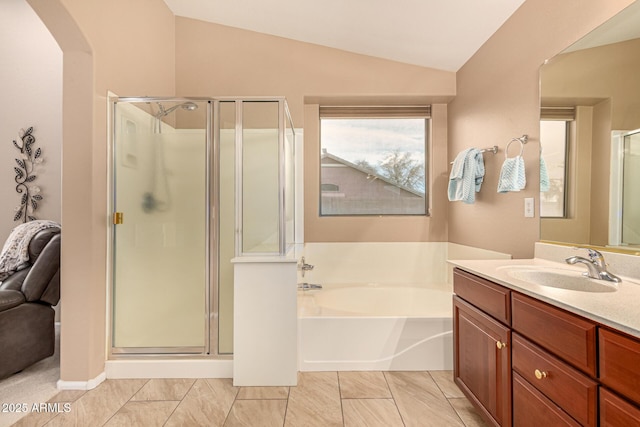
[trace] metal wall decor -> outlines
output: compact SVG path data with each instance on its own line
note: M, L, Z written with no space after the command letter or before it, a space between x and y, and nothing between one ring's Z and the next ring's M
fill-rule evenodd
M16 192L21 195L21 201L19 206L15 208L14 221L20 221L24 222L36 220L34 212L38 207L38 203L43 200L39 187L33 184L36 178L34 171L35 165L43 162L41 147L36 149L34 146L36 140L33 134L33 127L29 127L27 130L21 129L20 134L21 144L13 140L14 147L20 151L19 158L14 159L18 166L14 166L16 187Z

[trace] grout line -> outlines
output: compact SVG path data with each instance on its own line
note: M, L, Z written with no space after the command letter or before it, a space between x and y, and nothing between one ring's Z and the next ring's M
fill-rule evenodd
M228 410L224 420L222 424L222 426L226 425L229 416L233 408L233 407L238 400L237 397L240 393L241 388L239 385L237 388L237 391L234 397L234 399L231 405ZM233 382L233 378L231 381Z
M185 398L186 398L193 388L198 380L197 378L192 384L184 395L179 401L178 405L173 409L163 424L163 427L165 426L174 414Z
M342 392L340 382L340 378L339 371L336 371L336 376L338 388L338 394L340 406L341 417L343 426L345 425L345 421L344 410L342 399Z
M288 412L289 401L292 387L288 387L287 399L286 400L285 411L283 419L283 427L286 425L286 420ZM297 380L298 383L299 379L299 377Z
M431 373L432 372L428 371L430 377L442 395L446 400L448 404L456 415L457 417L460 421L462 426L466 426L466 424L456 409L452 404L449 397L447 397L442 389Z
M403 415L399 408L396 400L396 396L394 395L393 390L389 383L387 376L387 373L391 371L387 371L382 373L390 393L392 397L393 402L396 409L404 426L406 427L407 424Z
M127 403L131 402L131 400L145 385L149 383L150 379L147 378L145 382L141 385L139 389L134 392L133 393L129 398L127 401L126 401L118 408L116 410L103 424L100 424L103 426L107 424ZM104 383L109 380L107 379L101 384L105 384ZM87 393L91 392L92 390L89 390ZM97 387L93 389L94 390L98 388ZM116 380L110 380L113 381L118 381Z

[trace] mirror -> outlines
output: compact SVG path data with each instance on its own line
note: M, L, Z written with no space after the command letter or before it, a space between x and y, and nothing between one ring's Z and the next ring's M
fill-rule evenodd
M640 128L640 1L636 1L617 15L543 65L540 72L541 92L541 163L546 164L547 174L541 177L541 215L541 240L581 245L597 246L640 251ZM556 130L560 142L553 142L546 124L564 122L564 131ZM561 160L561 153L565 148L566 160Z

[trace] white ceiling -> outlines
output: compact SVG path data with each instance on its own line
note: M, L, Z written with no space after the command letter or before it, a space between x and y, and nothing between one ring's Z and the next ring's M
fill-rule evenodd
M363 54L448 71L457 71L512 14L525 0L171 0L164 0L175 15L197 19Z
M622 12L616 15L601 25L568 48L563 52L570 52L624 41L633 39L640 38L640 1L636 1L623 10Z

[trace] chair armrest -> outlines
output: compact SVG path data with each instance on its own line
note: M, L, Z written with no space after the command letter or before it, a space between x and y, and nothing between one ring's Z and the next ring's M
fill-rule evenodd
M13 290L20 291L22 290L22 286L28 273L29 273L29 268L25 268L25 269L18 271L4 280L3 282L0 282L0 290Z
M0 312L5 311L14 307L18 306L26 301L25 296L20 291L12 290L0 290Z

